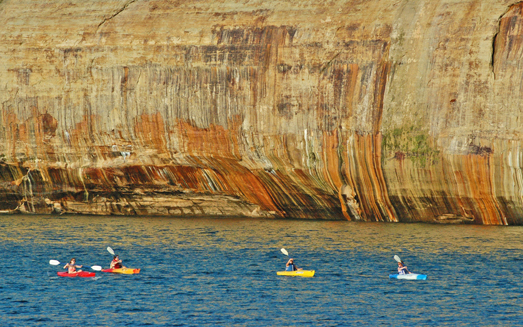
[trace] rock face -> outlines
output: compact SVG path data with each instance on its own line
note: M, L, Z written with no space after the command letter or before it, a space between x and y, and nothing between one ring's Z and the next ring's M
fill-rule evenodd
M238 216L337 219L402 222L468 222L482 224L523 224L523 80L523 3L513 1L455 0L244 1L142 0L0 0L0 210L14 212L195 216Z

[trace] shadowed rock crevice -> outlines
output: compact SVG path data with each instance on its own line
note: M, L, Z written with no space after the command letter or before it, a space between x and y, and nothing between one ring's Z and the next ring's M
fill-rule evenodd
M109 17L105 17L98 25L96 31L97 34L99 30L107 21L108 21L114 18L128 8L130 4L131 4L137 1L138 0L131 0L126 3L120 9L110 16Z
M521 41L513 40L518 35L514 35L513 31L516 31L522 23L521 21L523 1L520 1L509 5L506 11L499 17L498 22L497 30L493 38L492 47L492 55L491 64L495 79L499 64L502 65L502 62L506 60L510 60L509 54L506 53L513 51L513 47L517 47Z

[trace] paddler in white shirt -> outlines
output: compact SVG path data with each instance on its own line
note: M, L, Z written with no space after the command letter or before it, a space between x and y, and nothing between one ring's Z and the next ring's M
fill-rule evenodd
M399 275L410 274L410 272L405 264L401 261L402 262L398 262L398 273Z

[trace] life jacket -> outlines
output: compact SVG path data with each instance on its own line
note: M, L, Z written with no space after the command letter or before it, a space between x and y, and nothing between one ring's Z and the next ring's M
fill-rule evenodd
M70 265L69 263L68 269L68 273L76 273L76 269L75 265Z
M289 264L286 268L286 271L294 271L296 270L296 266L292 263L293 264Z
M115 259L114 261L113 259L114 264L113 269L117 269L122 268L122 264L118 262L115 262Z

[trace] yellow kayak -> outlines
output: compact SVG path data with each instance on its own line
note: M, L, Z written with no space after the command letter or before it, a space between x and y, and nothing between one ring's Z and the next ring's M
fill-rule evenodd
M107 272L121 274L138 274L140 271L140 269L134 268L116 268L114 269L103 269L102 272Z
M296 271L281 271L277 272L277 275L284 276L290 276L309 277L313 277L315 273L315 271L313 270L298 270Z

